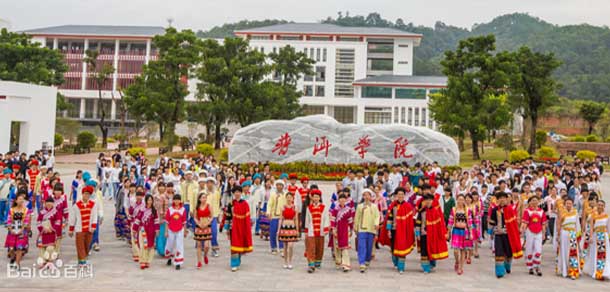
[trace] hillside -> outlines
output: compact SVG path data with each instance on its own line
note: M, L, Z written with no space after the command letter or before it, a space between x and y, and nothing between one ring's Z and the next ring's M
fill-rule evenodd
M475 24L470 30L438 22L433 27L429 27L406 23L401 18L394 21L386 20L376 13L372 13L367 16L352 16L339 14L336 18L329 17L321 22L347 26L391 27L424 35L422 43L415 51L414 63L415 75L440 75L439 63L443 56L444 51L454 49L459 40L476 35L496 34L497 50L514 50L525 44L535 50L554 52L563 63L556 73L556 77L562 85L560 95L575 99L589 99L610 102L610 29L606 27L598 27L585 24L577 25L558 26L526 14L516 13L499 16L488 23ZM215 27L208 31L198 31L200 37L228 37L236 30L288 22L284 20L245 21Z

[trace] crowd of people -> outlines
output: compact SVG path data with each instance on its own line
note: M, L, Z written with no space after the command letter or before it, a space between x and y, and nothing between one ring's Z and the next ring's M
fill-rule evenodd
M583 273L599 280L610 278L610 258L606 253L609 242L610 221L606 212L600 183L603 167L600 161L564 160L540 163L530 160L495 164L486 160L468 170L444 170L436 163L359 166L349 172L325 201L322 190L305 176L272 172L268 164L237 165L217 162L213 157L198 156L175 159L162 155L150 165L143 154L115 153L99 154L94 174L79 170L70 184L65 186L58 172L48 167L40 153L31 156L9 153L0 157L0 219L8 228L5 246L12 266L18 268L29 249L32 238L39 250L36 263L43 269L55 265L61 258L61 243L65 233L75 239L79 264L86 264L91 251L100 251L99 230L102 224L113 223L116 238L125 241L134 260L144 271L160 256L178 271L185 263L184 254L185 238L191 237L196 243L197 257L195 266L199 269L210 263L208 257L218 257L223 245L220 235L226 231L231 271L239 271L243 255L253 251L253 239L269 241L269 254L282 256L283 269L293 269L294 246L304 240L309 274L321 269L325 249L329 247L337 270L348 272L352 269L350 254L353 246L356 251L359 271L365 273L372 263L386 265L375 260L375 254L389 249L394 267L401 275L405 270L405 257L414 252L420 254L421 268L425 274L433 272L439 261L449 258L449 249L453 249L455 273L462 275L469 264L478 259L482 246L488 246L495 257L495 276L501 278L511 273L513 260L523 257L528 274L542 276L542 246L552 243L555 260L545 259L546 263L555 265L557 275L577 280ZM114 218L104 221L104 202L114 204Z

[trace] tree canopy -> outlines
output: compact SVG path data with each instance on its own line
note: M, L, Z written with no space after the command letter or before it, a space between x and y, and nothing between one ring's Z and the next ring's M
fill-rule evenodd
M588 122L589 126L588 134L592 134L593 128L598 121L602 118L607 109L607 104L590 101L586 101L588 102L583 102L580 106L579 110L582 118Z

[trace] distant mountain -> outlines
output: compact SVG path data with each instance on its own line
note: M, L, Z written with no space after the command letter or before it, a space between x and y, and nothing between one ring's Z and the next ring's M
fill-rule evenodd
M386 20L377 13L372 13L367 16L352 16L339 14L336 18L329 17L321 22L347 26L390 27L411 32L423 34L421 45L415 49L414 64L415 75L441 75L440 61L446 50L454 50L459 40L473 36L495 34L497 42L497 50L515 50L521 46L526 45L537 51L554 52L563 63L556 73L556 77L562 85L560 95L575 99L589 99L610 102L610 29L606 27L599 27L586 24L560 26L552 24L527 14L517 13L499 16L488 23L475 24L470 30L437 22L432 28L405 22L400 18L395 21ZM284 20L244 21L215 27L205 32L199 31L198 36L219 38L231 36L234 30L250 28L289 22Z

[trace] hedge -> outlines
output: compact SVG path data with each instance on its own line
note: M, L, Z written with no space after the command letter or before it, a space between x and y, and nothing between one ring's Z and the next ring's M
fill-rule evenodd
M547 146L542 146L544 147L540 147L537 152L537 158L540 159L551 158L555 158L559 156L559 154L555 148Z
M199 143L196 147L196 151L206 156L213 155L214 155L214 148L212 145L204 143L200 144Z
M592 134L585 137L585 139L586 142L600 142L601 140L601 138L599 136Z
M220 153L219 157L220 161L228 161L228 150L229 149L225 148L221 150Z
M576 157L581 160L583 160L594 161L597 156L597 153L593 151L587 150L581 150L576 153Z
M570 140L573 142L584 142L586 141L585 137L577 135L577 136L572 137Z
M141 147L132 147L127 150L131 156L135 156L139 154L140 153L146 153L146 149Z
M64 140L63 136L61 134L57 133L55 133L54 138L54 147L59 147L63 144Z
M516 162L524 160L528 158L530 158L530 154L527 151L523 150L513 150L515 151L511 151L509 155L509 160L512 162Z

